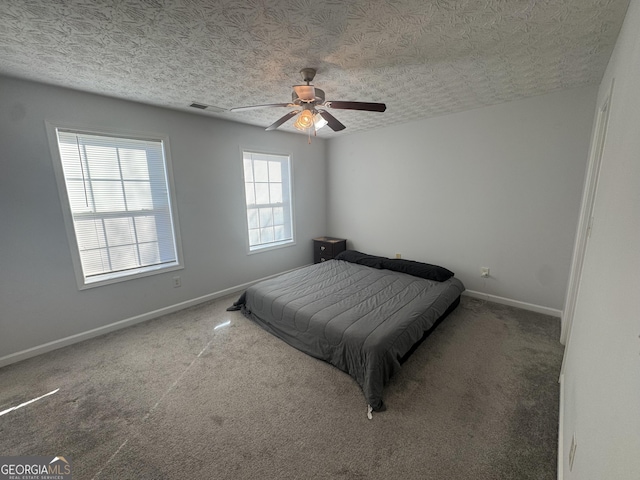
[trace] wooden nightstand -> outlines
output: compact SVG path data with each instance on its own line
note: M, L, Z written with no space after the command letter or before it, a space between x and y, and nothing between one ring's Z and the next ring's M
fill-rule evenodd
M314 246L314 263L320 263L334 258L339 253L346 250L346 239L327 237L313 238Z

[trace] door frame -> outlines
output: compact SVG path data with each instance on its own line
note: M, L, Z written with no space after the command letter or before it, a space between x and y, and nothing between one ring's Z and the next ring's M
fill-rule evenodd
M562 318L560 342L568 347L579 290L582 272L589 239L593 224L593 212L604 149L605 145L615 79L612 79L608 94L602 102L598 110L584 187L571 267L569 280Z

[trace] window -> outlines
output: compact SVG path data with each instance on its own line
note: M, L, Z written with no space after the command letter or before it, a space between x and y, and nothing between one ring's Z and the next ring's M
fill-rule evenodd
M286 155L280 155L243 151L243 155L249 250L251 252L271 247L279 246L293 243L292 207L291 192L290 157Z
M80 288L114 282L120 279L157 273L162 270L181 268L174 215L172 210L167 163L163 140L111 136L68 129L55 128L55 135L60 161L56 168L63 200L69 207L65 213L71 242L77 248L72 248Z

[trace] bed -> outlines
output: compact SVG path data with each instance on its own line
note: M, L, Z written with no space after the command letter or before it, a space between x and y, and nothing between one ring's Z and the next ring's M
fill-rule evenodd
M362 388L370 410L381 411L386 409L383 399L383 387L432 328L457 307L464 285L450 271L442 267L408 260L388 259L349 250L338 255L335 259L305 267L258 283L247 289L229 310L239 310L269 332L301 351L331 364L352 376Z

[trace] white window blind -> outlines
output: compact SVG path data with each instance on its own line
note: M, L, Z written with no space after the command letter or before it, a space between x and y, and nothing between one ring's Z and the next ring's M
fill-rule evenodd
M293 243L293 235L290 160L289 155L278 155L244 151L243 155L249 250L251 251Z
M133 275L179 265L163 144L162 140L149 140L118 137L60 129L56 129L59 150L76 241L85 284Z

